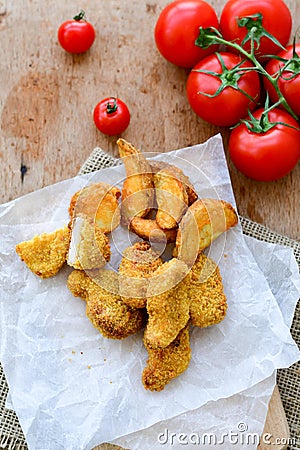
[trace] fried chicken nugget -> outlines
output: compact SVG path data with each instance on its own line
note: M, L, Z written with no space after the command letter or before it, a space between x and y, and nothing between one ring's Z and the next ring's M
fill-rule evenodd
M153 250L148 242L138 242L124 250L119 268L120 280L120 292L122 299L127 305L138 308L144 308L146 305L146 298L149 281L156 269L162 265L163 263L158 253Z
M156 220L137 217L134 217L130 222L129 226L129 230L133 232L140 237L145 240L162 243L163 242L167 243L171 243L176 241L177 232L177 228L169 229L171 230L166 229L164 230L158 226Z
M101 268L110 260L111 252L108 238L101 230L93 220L87 217L77 217L73 219L72 226L72 235L67 260L68 264L76 269L92 270Z
M165 168L155 174L153 179L156 194L157 208L156 221L160 228L165 229L172 229L178 226L178 224L186 210L188 206L188 195L184 183L178 179L170 169Z
M190 205L196 201L198 197L198 195L189 179L180 168L171 164L167 163L163 161L149 161L153 174L155 174L164 169L168 169L169 173L170 173L176 178L184 184L188 197L188 205Z
M141 152L131 144L122 139L118 139L117 143L119 151L119 154L123 161L125 166L127 178L125 180L122 189L122 204L121 209L122 223L127 226L133 217L145 217L153 207L154 201L154 196L153 174L149 163Z
M186 325L189 319L190 298L189 293L190 276L187 265L175 257L158 268L150 280L148 289L147 304L148 321L145 332L145 337L146 346L153 349L164 348L168 346L174 340L178 334Z
M166 347L161 349L154 350L148 347L146 342L145 344L149 357L147 361L147 365L144 370L142 376L142 381L146 389L153 391L160 391L164 389L165 385L185 371L188 368L191 357L191 351L189 337L189 327L188 325L181 330L175 340Z
M214 199L201 199L193 203L188 209L181 221L177 235L176 244L173 255L179 259L184 261L189 265L195 261L198 253L210 245L212 241L221 235L221 234L237 224L238 220L237 214L231 204L222 200Z
M86 312L87 316L95 327L104 337L112 339L123 339L130 335L135 333L141 329L145 323L145 311L129 307L124 303L118 293L119 285L118 274L110 270L101 270L94 274L92 280L85 272L75 270L68 276L68 287L73 294L80 297L86 301Z
M120 222L120 210L118 202L118 199L121 195L120 190L116 187L111 186L103 182L98 183L94 183L87 186L77 192L72 196L69 208L69 213L71 220L75 217L80 216L91 218L97 225L102 232L109 233L119 226Z
M192 324L199 327L207 327L221 322L225 317L227 309L227 301L224 293L221 275L218 266L209 258L201 252L191 270L191 276L190 293L191 297L190 314Z
M45 233L34 236L31 240L22 242L16 245L16 251L22 260L34 274L42 278L47 278L56 275L63 265L65 263L69 246L70 238L70 229L66 226L63 228L50 233Z

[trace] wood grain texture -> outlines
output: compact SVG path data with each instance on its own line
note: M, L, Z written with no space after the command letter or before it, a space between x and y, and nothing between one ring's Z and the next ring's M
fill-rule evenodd
M155 47L153 36L154 25L161 10L170 0L131 0L127 2L111 0L61 2L57 0L0 0L1 65L0 118L1 123L0 174L1 190L0 201L5 202L31 191L75 175L93 148L99 146L116 156L116 138L107 138L95 129L92 119L93 108L99 100L108 95L119 96L126 101L132 113L132 122L123 137L146 151L166 151L202 142L220 130L223 136L226 149L229 130L215 127L204 122L193 113L188 104L185 93L185 84L188 71L175 67L162 59ZM229 161L230 174L240 214L296 239L300 238L298 215L300 204L299 190L300 166L282 180L271 183L255 182L241 175ZM57 41L57 30L60 23L74 15L81 8L85 8L88 18L95 26L97 33L96 41L90 51L82 55L70 55L62 50ZM294 17L294 29L300 25L300 1L287 0ZM214 1L210 2L220 14L224 1Z

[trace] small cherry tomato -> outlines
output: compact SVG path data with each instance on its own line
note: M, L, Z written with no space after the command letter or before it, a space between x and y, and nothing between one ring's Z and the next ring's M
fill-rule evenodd
M95 39L95 32L94 28L90 23L85 20L85 12L82 10L79 14L74 17L73 20L68 20L61 24L58 31L58 39L61 46L68 52L77 54L85 52L91 47Z
M251 71L253 64L249 61L244 60L238 55L228 52L221 52L208 56L199 62L189 74L186 87L188 100L194 112L204 120L212 124L219 126L228 126L235 125L239 120L247 115L249 109L253 110L259 100L260 94L260 83L258 74L254 71ZM248 66L250 71L244 71Z
M274 36L277 41L284 47L287 45L290 35L292 27L292 21L291 14L287 6L283 0L228 0L222 11L220 19L220 27L223 37L228 41L233 41L242 46L248 51L251 49L251 41L249 38L249 33L252 29L254 40L254 47L256 56L262 59L264 55L272 55L278 53L281 49L277 44L270 39L270 35Z
M294 50L292 45L288 46L286 50L279 53L278 56L286 61L279 60L275 58L270 60L266 67L266 71L272 76L276 77L280 70L286 65L286 69L282 71L278 80L278 87L289 105L297 116L300 117L300 44L296 44ZM265 76L263 80L265 88L268 92L272 102L276 103L278 100L278 96L275 89Z
M108 97L100 101L96 106L94 110L93 116L96 127L103 133L110 136L114 136L122 133L128 127L130 120L130 113L128 108L126 104L121 100L117 98L112 97Z
M300 158L300 132L297 121L288 113L278 108L268 111L267 116L263 114L265 109L261 108L252 113L253 118L248 121L248 127L244 122L235 128L231 133L228 146L230 156L237 169L250 178L259 181L273 181L283 177L289 173L296 165Z
M182 67L191 68L204 57L216 50L218 46L212 46L204 50L194 44L199 34L199 27L211 27L218 28L219 25L217 16L212 6L202 0L178 0L169 4L162 10L155 27L155 39L158 50L166 60L174 64Z

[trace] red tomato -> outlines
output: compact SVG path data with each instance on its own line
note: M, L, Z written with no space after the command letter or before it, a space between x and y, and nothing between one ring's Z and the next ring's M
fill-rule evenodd
M296 115L300 117L300 57L292 60L289 66L278 79L278 87L289 105L296 114ZM284 62L273 59L272 58L266 66L266 71L271 75L276 77L276 72L284 66ZM265 88L268 92L271 99L274 103L278 101L278 96L275 89L265 76L263 80ZM279 57L289 60L293 58L293 46L289 45L286 50L278 54ZM300 44L296 44L295 49L297 54L300 55Z
M103 133L107 135L112 136L120 134L128 127L130 120L130 113L125 103L121 100L117 98L109 97L100 101L96 106L94 110L93 116L96 127Z
M285 3L281 0L229 0L225 5L221 14L220 22L220 26L223 37L229 41L234 41L241 45L247 33L246 26L240 27L237 20L246 16L251 16L258 13L262 14L262 26L281 43L282 47L287 45L290 36L292 25L291 13ZM276 54L281 50L279 46L272 42L269 38L265 36L261 38L259 50L255 51L257 56ZM250 50L250 40L244 46L245 49ZM256 32L259 34L259 30Z
M244 123L235 128L232 132L229 139L229 153L232 160L236 167L245 175L255 180L262 181L273 181L285 176L295 167L300 158L300 130L279 124L276 125L267 132L257 133L250 131ZM287 112L277 108L275 108L268 113L270 123L278 122L282 122L297 128L298 124ZM259 109L252 113L256 119L260 119L264 110Z
M59 42L64 49L68 52L77 54L85 52L91 47L94 41L95 37L95 31L93 26L88 22L84 18L85 14L83 10L72 20L68 20L61 24L58 31L58 38Z
M194 44L199 34L199 27L212 27L219 28L218 19L215 11L209 4L202 0L178 0L171 3L163 9L156 24L155 31L155 39L157 47L160 52L165 59L174 64L182 67L191 68L204 57L216 50L218 46L212 46L204 50Z
M220 126L230 126L236 124L239 120L247 115L249 109L253 110L256 106L255 102L251 101L247 96L231 86L236 86L258 102L260 95L260 83L258 74L254 71L248 72L244 72L237 76L240 78L236 80L236 76L231 70L241 63L240 68L249 67L254 67L250 61L246 61L241 64L242 60L240 56L227 52L221 52L210 55L198 63L190 73L187 82L187 96L190 104L195 113L208 122ZM222 84L220 77L214 75L198 72L196 70L212 71L223 76L226 74L224 82L228 84L217 96L213 97L206 96L215 94ZM220 57L228 71L221 67Z

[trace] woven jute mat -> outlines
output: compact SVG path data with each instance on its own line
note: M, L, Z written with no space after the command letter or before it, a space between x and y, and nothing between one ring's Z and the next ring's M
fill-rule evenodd
M282 401L285 411L290 430L291 437L295 443L289 447L292 450L300 450L300 361L289 368L278 370L277 381ZM0 449L11 450L24 450L28 449L24 435L15 412L5 408L5 404L8 391L8 387L6 382L4 373L0 363ZM289 238L273 232L267 228L246 218L240 217L240 219L244 234L251 236L262 241L284 245L292 248L300 268L300 243ZM81 168L78 174L86 174L100 169L114 166L120 164L120 160L114 158L106 153L100 148L96 148ZM296 343L300 346L300 302L298 302L291 329L292 335ZM96 449L109 450L118 449L119 447L107 444L103 444Z

